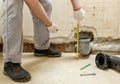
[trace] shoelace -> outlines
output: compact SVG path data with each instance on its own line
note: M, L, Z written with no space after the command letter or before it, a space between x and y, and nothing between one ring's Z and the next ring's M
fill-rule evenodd
M23 70L23 69L20 65L19 63L14 63L16 64L12 64L10 65L12 69L15 73L17 73Z

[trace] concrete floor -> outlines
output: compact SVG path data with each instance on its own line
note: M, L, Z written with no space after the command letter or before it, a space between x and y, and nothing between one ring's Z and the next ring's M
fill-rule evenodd
M82 58L81 56L79 60L76 60L75 55L74 53L63 53L61 58L56 58L38 57L34 57L32 53L24 53L23 55L22 62L23 60L22 66L31 73L32 77L31 81L23 84L120 84L120 74L117 72L111 69L105 70L101 70L96 67L94 60L96 55L92 55L88 58ZM0 84L17 84L17 83L13 81L8 77L3 75L3 59L1 54L0 57ZM88 74L90 73L94 73L97 75L91 76L80 76L80 74ZM79 69L89 63L91 63L91 65L85 69L83 70L81 70Z

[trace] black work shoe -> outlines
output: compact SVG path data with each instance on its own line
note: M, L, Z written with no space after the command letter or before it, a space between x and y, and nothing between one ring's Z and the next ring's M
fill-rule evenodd
M30 80L31 78L30 74L28 73L30 72L28 72L21 67L20 64L21 63L16 63L8 62L4 64L4 72L3 73L8 76L13 80L17 82L26 82Z
M50 49L42 50L34 49L34 55L37 56L41 56L54 57L60 57L61 56L61 52L53 50L49 48Z

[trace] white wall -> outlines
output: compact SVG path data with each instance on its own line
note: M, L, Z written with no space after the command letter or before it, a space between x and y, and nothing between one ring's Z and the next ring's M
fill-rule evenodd
M82 25L95 27L96 28L98 32L98 36L101 37L109 37L120 38L120 15L119 17L120 11L120 0L81 0L81 4L86 11L86 16L82 23ZM58 25L59 25L60 29L60 30L57 35L67 35L71 32L69 31L74 28L76 24L76 23L72 16L72 8L71 4L69 0L53 0L53 9L52 18L54 22ZM32 21L30 13L28 9L25 4L24 9L24 22L23 26L24 32L24 36L33 36L33 28ZM1 13L1 1L3 0L0 0L0 15Z
M72 8L70 2L67 1L69 0L53 0L53 7L52 16L53 22L57 24L60 28L59 30L61 30L56 34L54 35L59 36L60 35L61 36L65 35L64 36L66 35L67 36L70 32L71 29L74 28L74 24L73 26L74 20L72 16ZM26 36L33 35L33 26L31 16L29 12L28 7L27 8L25 4L24 9L24 26L23 24L24 28L24 32L25 31L24 35Z
M24 33L23 31L24 35L25 36L33 36L33 26L32 17L28 7L27 7L25 3L24 5L23 18L23 29Z
M93 1L89 0L85 0L84 2L83 0L84 6L84 7L86 10L87 14L85 20L84 25L92 26L96 28L98 32L99 37L112 37L116 38L120 37L118 34L120 33L119 31L120 27L119 23L120 19L118 18L120 18L119 13L120 15L119 6L119 0L91 0Z
M82 25L94 27L96 28L98 32L98 36L101 37L107 37L120 38L120 15L119 17L120 11L120 0L91 0L93 1L89 0L81 0L81 4L86 11L86 16L82 23ZM76 25L76 23L72 16L72 8L71 4L69 0L53 0L53 9L52 18L54 22L58 25L59 25L60 29L59 33L56 35L67 35L69 34L71 29L73 29ZM31 34L30 32L27 33ZM31 31L33 30L28 30Z
M2 5L2 0L0 0L0 15L1 17ZM0 28L1 28L1 18L0 20ZM0 33L0 38L1 36L1 31ZM1 30L1 29L0 29L0 30Z

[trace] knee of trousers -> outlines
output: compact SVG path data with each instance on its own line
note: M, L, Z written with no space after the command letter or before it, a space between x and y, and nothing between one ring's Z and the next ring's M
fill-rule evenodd
M41 3L47 13L47 14L51 13L52 9L52 0L40 0Z
M47 14L49 18L51 18L52 6L52 0L39 0ZM39 23L39 19L32 13L30 14L32 14L33 22L35 23Z

